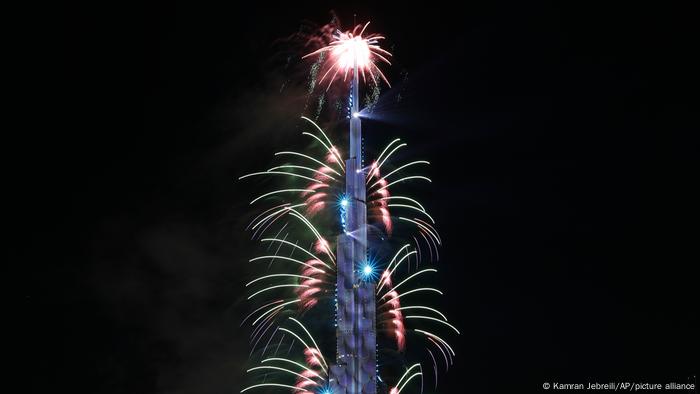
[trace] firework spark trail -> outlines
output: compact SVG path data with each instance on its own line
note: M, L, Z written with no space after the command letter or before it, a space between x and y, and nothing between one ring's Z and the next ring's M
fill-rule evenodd
M437 363L435 358L432 352L427 347L426 350L428 354L429 354L433 363L433 371L435 382L435 384L434 389L437 390L438 380L438 372Z
M277 233L274 238L280 237L279 236L289 223L287 221ZM277 255L279 254L282 246L282 244L279 244L276 249L274 254ZM269 271L272 266L274 260L272 260L268 263L267 270ZM266 251L269 251L273 244L269 244L267 248L266 247ZM283 239L286 240L286 239L289 235L289 233L286 233ZM290 256L288 257L291 257L291 253Z
M270 328L274 326L274 320L275 316L279 313L281 309L277 309L274 313L267 317L263 323L257 329L257 334L254 329L251 340L251 351L248 357L251 357L255 350L259 341L263 338L265 334Z
M430 274L438 271L433 268L418 269L419 262L437 262L442 241L435 227L436 221L419 201L404 194L391 194L395 187L400 192L418 182L432 183L430 177L414 173L430 165L425 159L394 164L398 151L409 146L398 138L392 139L368 165L348 166L343 153L317 121L302 115L303 129L300 134L313 144L310 150L285 150L274 153L275 163L267 169L240 176L238 181L249 182L262 178L287 181L283 188L272 188L250 201L251 207L263 207L246 228L266 251L248 261L267 266L267 272L246 280L247 298L255 309L241 321L251 325L251 356L261 345L259 365L247 369L258 381L240 392L258 388L284 388L299 394L328 393L332 367L311 334L327 325L306 315L313 308L327 308L329 317L339 268L336 256L336 236L344 232L347 218L344 212L351 200L345 195L346 167L356 168L366 189L367 225L378 231L381 239L386 239L394 250L378 256L369 268L366 278L377 281L371 292L376 294L376 324L382 334L393 340L398 351L404 353L411 342L420 340L427 344L424 355L426 362L432 362L437 387L437 363L431 347L436 347L445 359L446 371L453 362L454 351L445 339L426 329L446 330L451 336L460 332L437 308L404 303L431 293L443 294L441 290L421 284ZM346 32L334 31L334 37L305 57L319 55L310 80L311 94L315 85L328 81L326 91L339 76L345 79L356 63L365 80L377 84L380 79L388 82L376 63L388 63L389 53L378 46L384 36L365 33L368 23ZM423 391L423 368L419 361L411 365L400 378L387 389L393 394L400 394L410 382L420 377ZM412 241L406 243L392 237L394 232ZM283 342L288 356L278 358ZM428 255L420 252L423 241L428 248ZM269 349L273 357L264 358ZM411 263L415 258L415 273ZM325 92L319 100L325 100ZM268 377L280 380L268 381Z
M271 342L274 338L276 335L278 331L277 327L275 330L270 336L267 342L260 355L261 359L264 358L267 351L267 349Z
M263 309L268 306L282 302L284 301L282 300L276 300L271 302L256 309L244 318L240 324L241 327L249 318L262 309Z

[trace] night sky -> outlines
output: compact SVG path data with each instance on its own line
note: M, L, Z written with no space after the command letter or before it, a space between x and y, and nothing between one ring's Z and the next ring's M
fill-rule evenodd
M15 174L24 208L11 208L23 218L15 230L23 240L19 261L28 273L23 296L32 391L88 393L237 393L244 385L244 364L248 354L247 329L238 326L247 309L244 290L253 244L244 230L250 198L261 191L235 180L240 175L269 167L274 152L299 144L306 66L286 42L305 20L325 25L333 9L345 24L372 19L372 30L386 34L395 64L386 71L394 86L381 101L387 109L365 127L368 144L383 144L398 135L408 143L407 158L431 160L432 185L415 189L436 220L443 238L439 282L447 296L441 306L463 334L455 338L456 364L439 380L438 391L485 393L542 392L542 382L689 381L698 370L698 250L698 146L696 69L691 58L697 50L696 23L688 9L640 5L558 7L525 3L468 2L459 10L424 2L338 4L305 2L224 4L165 2L142 5L67 6L52 16L38 51L43 60L33 67L45 82L34 92L32 130L22 137Z

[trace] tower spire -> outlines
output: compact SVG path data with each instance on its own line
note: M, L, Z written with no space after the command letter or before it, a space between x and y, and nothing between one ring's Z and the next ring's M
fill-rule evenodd
M367 266L367 222L366 189L362 167L362 145L361 122L359 115L359 81L358 60L356 56L353 60L352 80L350 92L351 110L350 123L350 155L346 162L346 181L345 194L349 201L347 209L348 224L346 233L338 237L338 273L336 286L337 294L337 347L336 364L331 369L331 383L334 393L351 394L376 394L376 321L375 284L371 275L365 275L363 271Z

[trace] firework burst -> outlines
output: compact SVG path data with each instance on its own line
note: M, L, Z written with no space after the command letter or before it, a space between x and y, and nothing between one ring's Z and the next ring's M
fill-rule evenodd
M368 73L372 82L377 83L377 76L390 86L389 82L375 62L380 61L390 65L388 58L392 56L389 52L381 48L378 43L386 37L376 34L363 35L369 24L368 22L364 25L358 25L351 31L342 32L338 30L333 34L334 38L328 45L306 55L302 58L326 54L323 74L318 83L323 83L330 74L328 86L341 74L344 82L350 73L356 65L366 83Z

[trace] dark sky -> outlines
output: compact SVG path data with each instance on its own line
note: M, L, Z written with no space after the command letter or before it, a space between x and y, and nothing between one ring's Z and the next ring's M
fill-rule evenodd
M243 386L243 365L248 353L247 332L237 326L248 307L242 301L251 241L243 229L253 193L234 178L269 165L272 153L298 141L296 120L303 106L302 79L279 91L291 73L279 70L291 51L280 40L294 33L305 19L323 25L334 9L345 23L372 19L374 31L384 32L395 55L389 78L404 99L385 114L385 121L370 122L368 142L384 143L397 133L409 143L412 156L431 160L432 189L422 194L439 225L443 239L440 285L451 298L443 307L463 333L455 341L458 362L440 381L439 392L542 392L542 382L686 381L697 372L698 334L697 276L691 274L698 263L698 161L696 72L691 55L697 48L696 23L688 9L640 5L558 7L525 3L468 2L461 10L432 2L313 4L309 2L218 4L163 2L137 6L121 5L75 6L56 11L40 46L45 83L36 91L35 130L23 137L18 175L26 209L21 209L22 261L29 273L24 298L33 389L93 393L237 393Z

